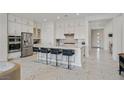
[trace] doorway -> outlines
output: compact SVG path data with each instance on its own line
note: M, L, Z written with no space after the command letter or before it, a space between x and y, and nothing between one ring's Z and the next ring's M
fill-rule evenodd
M95 29L91 30L91 47L94 48L98 48L103 49L104 47L104 29Z

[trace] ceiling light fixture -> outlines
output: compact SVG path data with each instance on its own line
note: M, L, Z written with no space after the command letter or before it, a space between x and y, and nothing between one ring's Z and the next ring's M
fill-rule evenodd
M75 14L78 16L81 14L77 13Z
M42 20L45 22L48 20L46 18Z
M60 16L57 16L57 19L60 19Z

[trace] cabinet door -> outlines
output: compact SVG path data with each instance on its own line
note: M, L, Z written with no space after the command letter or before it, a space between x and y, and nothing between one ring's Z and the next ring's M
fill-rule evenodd
M28 22L26 19L22 18L22 23L26 25Z
M33 26L29 26L29 32L32 33L33 33Z
M84 39L86 36L87 35L86 30L84 26L80 27L82 26L79 26L75 28L75 34L74 38L77 39Z
M12 22L8 22L8 35L12 35L10 36L15 35L16 35L16 23Z
M29 25L32 26L35 24L31 21L29 21Z
M22 25L22 31L20 32L27 32L27 28L26 25Z
M60 28L60 24L58 23L56 23L56 38L59 39L60 37L59 33L61 32L58 30L62 29Z
M33 27L31 26L27 26L27 32L32 33L33 33Z
M64 23L57 23L56 26L56 38L59 39L64 39L65 38L64 35Z
M68 25L68 32L70 33L74 33L74 26L73 22L70 22Z
M16 23L16 34L17 36L21 36L21 24Z
M16 17L12 15L8 15L8 20L12 22L15 22L16 21Z
M22 23L22 19L20 17L16 17L16 23Z
M66 21L65 26L64 33L67 34L69 33L69 23L67 22Z

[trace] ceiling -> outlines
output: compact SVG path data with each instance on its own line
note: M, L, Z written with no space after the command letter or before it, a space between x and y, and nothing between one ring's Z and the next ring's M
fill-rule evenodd
M54 21L61 20L76 19L88 17L97 16L103 16L103 15L107 16L112 15L118 15L114 13L11 13L11 14L21 17L29 19L40 23L47 21Z
M105 19L101 20L98 20L89 22L90 28L93 29L99 29L104 28L106 24L110 22L112 19Z

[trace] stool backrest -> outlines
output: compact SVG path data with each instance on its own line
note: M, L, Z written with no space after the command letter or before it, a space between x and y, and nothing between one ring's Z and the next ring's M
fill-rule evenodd
M60 49L50 49L51 54L58 54L62 53L62 50Z
M42 48L40 49L42 53L49 53L51 51L47 48Z
M40 52L40 49L37 47L33 47L33 52Z
M75 54L75 51L71 49L63 49L62 53L64 54L62 55L71 56Z

